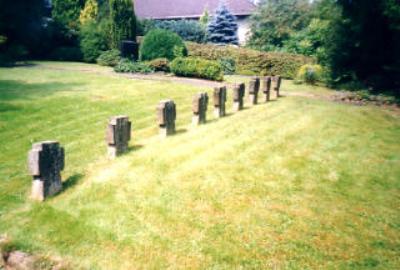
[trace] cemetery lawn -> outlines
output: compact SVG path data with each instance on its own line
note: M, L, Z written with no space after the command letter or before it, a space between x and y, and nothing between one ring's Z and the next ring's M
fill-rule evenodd
M106 68L85 64L40 62L33 66L0 69L0 234L7 234L19 249L34 253L64 258L76 269L365 269L400 269L400 112L373 106L354 106L311 97L330 95L332 90L283 82L283 98L233 113L228 102L228 117L215 121L210 105L208 115L209 123L200 127L191 127L191 101L194 93L210 89L169 82L127 79L115 76ZM59 140L66 150L66 167L63 172L64 192L42 203L33 203L28 198L31 180L27 173L26 158L32 143L51 139ZM134 125L130 152L114 161L107 160L104 136L108 117L122 114L128 114ZM175 99L178 111L177 126L178 134L165 140L159 139L155 113L157 102L166 98ZM241 77L229 77L228 81L241 81Z

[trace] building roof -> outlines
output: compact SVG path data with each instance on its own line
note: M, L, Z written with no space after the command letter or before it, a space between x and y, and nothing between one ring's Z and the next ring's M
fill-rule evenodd
M139 18L154 19L170 19L193 18L200 18L206 8L212 15L222 0L133 0L135 4L135 13ZM226 4L231 13L237 16L243 16L250 15L255 10L256 6L249 0L225 0L221 2Z

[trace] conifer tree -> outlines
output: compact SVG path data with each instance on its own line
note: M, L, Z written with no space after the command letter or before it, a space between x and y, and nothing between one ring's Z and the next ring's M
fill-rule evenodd
M83 9L81 10L79 20L81 24L82 25L83 25L91 21L95 21L98 15L98 5L97 0L87 0Z
M111 47L117 49L120 45L121 40L135 40L136 34L136 19L132 0L109 0L109 4L111 27Z
M237 33L238 29L237 20L235 16L231 14L225 5L221 5L217 10L215 15L214 15L212 20L207 27L208 41L213 43L220 44L233 44L238 45L238 37Z

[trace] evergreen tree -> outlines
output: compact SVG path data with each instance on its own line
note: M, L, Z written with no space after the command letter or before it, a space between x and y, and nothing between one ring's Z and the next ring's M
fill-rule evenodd
M0 1L0 63L2 57L18 58L26 56L26 54L36 51L42 47L42 37L44 30L43 24L44 8L44 4L43 0L32 0L28 1L24 0L16 0L12 1Z
M225 5L221 5L217 10L211 22L207 27L208 41L219 44L234 44L238 45L238 37L237 35L238 27L235 16L231 14Z
M208 10L209 9L205 8L203 13L199 20L200 25L204 28L202 29L206 29L209 22L210 17L209 14Z
M68 34L70 35L77 34L79 27L79 17L82 6L82 2L79 0L52 0L52 16L55 22L62 27L64 27L67 31L72 32Z
M132 0L109 0L109 7L111 26L111 47L117 49L120 45L121 40L135 40L136 34L136 19Z
M83 25L86 23L93 21L95 21L98 15L99 9L98 5L97 0L87 0L83 9L81 10L79 20L82 26Z

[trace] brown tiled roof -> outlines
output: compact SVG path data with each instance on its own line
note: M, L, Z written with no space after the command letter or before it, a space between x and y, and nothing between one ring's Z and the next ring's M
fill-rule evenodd
M133 0L135 4L135 10L136 14L139 18L158 19L198 18L203 14L205 7L210 13L214 13L215 9L218 7L221 0ZM236 16L249 15L253 12L256 7L250 0L225 0L223 1L231 12Z

